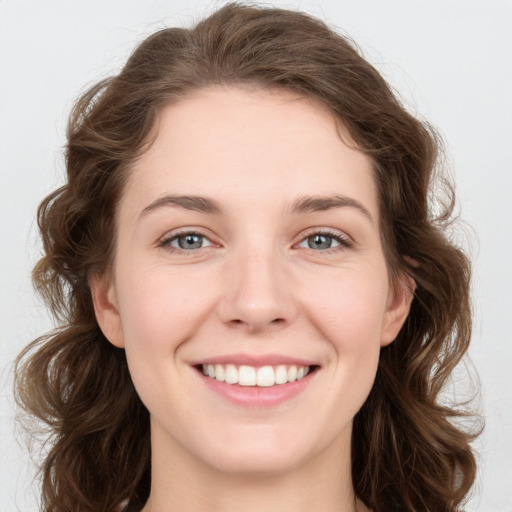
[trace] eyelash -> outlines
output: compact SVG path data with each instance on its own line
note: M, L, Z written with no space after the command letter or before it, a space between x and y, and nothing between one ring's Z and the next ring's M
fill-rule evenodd
M324 229L320 230L315 230L308 233L298 242L301 243L307 240L307 239L318 235L330 238L340 245L316 251L311 248L307 248L315 252L320 252L324 254L330 254L334 252L342 251L353 247L353 242L349 237L341 235L340 233L332 231L328 229ZM215 245L208 236L201 232L192 230L193 231L185 231L176 233L171 236L166 237L159 242L158 246L168 251L168 252L186 255L194 255L195 252L200 249L204 249L206 247L202 247L194 249L181 249L170 245L171 243L179 238L187 236L197 236L207 240L211 243L212 246Z

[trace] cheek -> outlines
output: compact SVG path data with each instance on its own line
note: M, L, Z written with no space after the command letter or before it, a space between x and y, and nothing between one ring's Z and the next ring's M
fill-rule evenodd
M142 401L151 412L162 418L172 417L188 402L182 398L171 394L173 398L169 400L169 389L178 389L183 367L178 362L181 345L192 339L211 310L211 298L208 294L209 286L198 288L201 280L187 279L184 272L172 271L162 266L143 268L141 264L136 271L126 271L130 268L138 268L133 265L119 266L116 275L116 288L120 299L118 304L127 360L133 382Z
M374 270L370 268L344 268L320 279L318 275L314 288L309 285L309 293L305 294L305 289L301 288L302 309L310 325L314 325L314 331L320 335L320 342L325 348L324 353L328 355L324 369L326 373L325 384L322 391L322 399L317 405L320 411L316 418L324 418L325 440L334 439L345 426L349 425L367 398L374 382L379 360L382 323L386 309L388 286L386 273L381 273L379 267Z
M382 324L386 308L388 288L387 274L369 269L343 269L339 274L323 281L323 286L314 286L314 293L308 294L304 309L308 315L308 319L315 327L316 331L320 333L324 343L332 355L327 369L330 373L329 387L323 391L332 398L329 402L338 411L339 404L343 404L344 414L340 415L340 421L347 421L356 414L366 399L373 385L378 365L381 344Z
M316 327L335 348L337 352L362 353L369 348L374 346L379 347L383 320L385 315L388 290L387 275L375 269L344 269L315 282L315 286L309 288L309 293L303 292L304 302L304 311L308 312L309 319Z
M118 286L120 301L119 308L124 339L127 352L142 352L141 357L146 358L157 352L161 356L172 354L180 343L187 340L202 322L211 309L210 286L202 279L187 279L186 273L160 267L132 272L119 273Z

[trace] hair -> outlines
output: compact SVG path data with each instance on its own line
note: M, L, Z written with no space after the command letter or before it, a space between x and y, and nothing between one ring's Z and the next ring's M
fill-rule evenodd
M136 49L119 74L94 85L77 100L69 120L66 151L67 183L43 199L37 216L45 253L33 270L33 282L61 326L30 344L17 358L16 397L22 408L47 426L50 441L41 466L43 511L110 512L124 502L140 508L148 497L150 485L150 450L149 415L132 385L124 352L107 341L96 322L89 284L91 276L108 274L116 246L116 209L131 165L148 148L157 116L162 109L201 88L218 85L245 86L288 90L325 106L347 131L358 149L371 157L379 195L381 232L391 280L402 270L414 278L417 285L409 316L395 341L381 350L376 379L369 396L354 420L352 440L352 477L356 495L373 511L459 512L475 479L476 463L470 444L474 434L462 427L463 408L441 405L440 395L450 375L467 350L471 333L470 266L467 258L446 233L454 215L454 190L442 175L440 138L428 124L410 115L379 73L363 58L354 43L330 29L324 23L302 12L237 4L226 5L190 29L168 27L146 38ZM447 199L436 204L432 188L441 179Z

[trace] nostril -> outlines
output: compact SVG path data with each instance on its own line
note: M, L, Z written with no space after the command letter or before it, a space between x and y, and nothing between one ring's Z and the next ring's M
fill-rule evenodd
M251 323L253 322L243 320L239 318L235 318L230 321L231 325L239 325L246 324L251 330L256 329L260 329L265 325L269 326L270 325L280 326L285 324L286 320L283 318L275 318L267 323L265 322L257 322Z

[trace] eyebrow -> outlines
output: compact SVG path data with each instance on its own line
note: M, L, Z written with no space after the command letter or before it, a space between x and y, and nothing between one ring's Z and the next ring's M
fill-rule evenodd
M354 208L364 214L372 223L374 222L371 213L358 201L349 197L341 195L335 195L331 196L306 196L298 198L292 205L292 213L309 213L328 210L336 208L347 207Z
M140 217L142 217L153 211L166 207L176 207L208 214L222 214L223 210L219 202L213 199L204 196L186 195L173 195L171 194L158 198L142 210ZM369 211L358 201L352 198L341 195L334 195L332 196L306 196L300 197L293 202L291 208L291 212L295 214L302 214L328 210L336 208L348 207L354 208L362 213L373 223L373 219Z
M140 216L144 216L153 211L167 206L174 207L179 207L184 209L196 211L209 214L218 214L222 213L222 209L219 203L213 199L204 196L184 195L167 195L157 199L143 209Z

